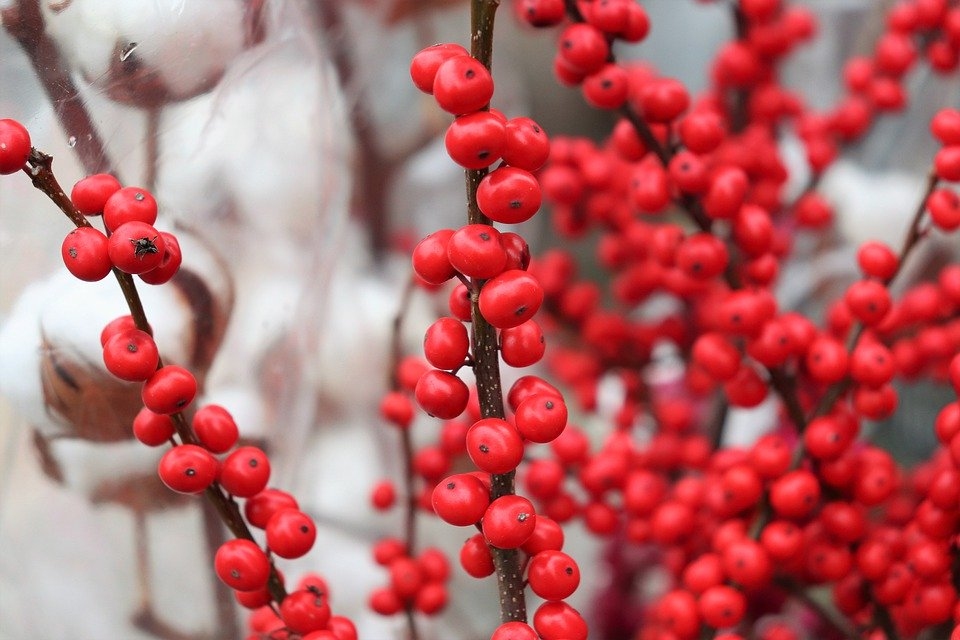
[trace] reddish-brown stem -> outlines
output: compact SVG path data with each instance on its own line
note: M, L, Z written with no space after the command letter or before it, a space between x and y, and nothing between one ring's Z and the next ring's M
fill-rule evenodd
M406 555L412 558L416 552L416 530L418 503L415 487L415 476L413 464L414 450L409 428L401 428L401 454L403 469L404 542ZM398 309L392 323L391 334L391 356L389 385L392 390L398 390L400 386L398 375L399 364L402 358L402 334L403 324L409 310L415 285L415 277L411 274L404 285ZM409 640L418 640L420 636L412 603L407 602L404 608Z
M74 148L86 173L91 174L110 171L111 165L102 139L83 103L69 70L67 63L54 40L47 35L45 22L40 7L39 0L20 0L0 13L4 28L16 40L27 56L67 135L75 139Z
M30 178L36 188L42 192L78 227L92 227L67 196L56 178L52 169L53 158L33 148L24 171ZM221 490L219 484L215 483L206 489L205 494L226 526L237 538L254 539L241 514L237 503ZM117 269L113 269L136 326L142 330L149 331L149 324L132 276ZM182 413L176 413L171 416L178 436L183 444L197 444L196 438ZM286 591L275 570L271 566L271 575L268 586L272 596L278 603L286 597ZM160 360L158 368L164 365Z
M481 415L485 417L504 418L504 411L496 331L479 312L478 297L484 281L475 281L471 295L472 307L471 338L476 382ZM527 620L524 587L518 552L514 549L502 549L490 546L497 575L502 622ZM471 0L471 55L490 69L491 64L495 13L499 5L499 0ZM490 220L479 210L476 199L476 190L487 170L467 170L465 174L467 198L468 224L491 224ZM492 477L491 500L514 493L514 471L504 474L496 474Z
M853 640L861 637L859 632L849 623L839 611L811 596L803 586L790 578L784 577L779 577L774 581L792 597L801 602L806 606L815 611L822 622L840 636ZM891 638L896 636L887 636Z

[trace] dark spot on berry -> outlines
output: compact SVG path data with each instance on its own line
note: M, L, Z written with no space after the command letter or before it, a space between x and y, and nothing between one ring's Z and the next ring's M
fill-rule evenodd
M521 513L517 515L517 521L520 522L524 522L529 518L529 514L525 513Z
M309 533L310 529L307 525L301 525L300 527L300 531L305 534Z
M555 407L553 401L549 400L547 401L546 401L544 406L547 410L551 410Z
M541 131L541 130L538 125L534 125L532 128L535 133L540 133Z
M76 248L75 247L71 247L68 251L69 254L71 258L76 258L78 254L78 252Z
M446 486L447 490L452 490L456 488L456 483L454 482L448 482Z
M515 310L515 315L517 316L521 316L525 314L527 310L527 306L526 305L522 305Z
M479 238L485 241L489 241L490 240L490 236L487 232L482 232L479 234Z
M482 453L486 454L490 451L489 447L485 444L482 444L478 446L478 450Z
M187 468L184 472L185 476L191 477L195 476L197 472L194 468Z
M252 468L256 468L258 466L258 462L256 458L252 458L248 460L248 466Z
M136 353L138 350L137 345L134 343L128 343L126 347L129 353Z
M564 571L567 575L571 575L573 574L573 570L572 567L568 566L566 567L565 567Z
M478 158L482 159L486 159L490 154L489 150L481 150L477 155Z
M134 195L134 199L138 201L143 201L145 198L144 194L140 192L138 192Z
M236 569L232 569L230 573L231 577L237 579L241 577L241 575L240 571Z
M475 71L472 69L468 69L465 73L465 78L470 79L472 79L475 75Z
M608 79L603 79L605 80L601 81L600 86L603 89L609 89L613 86L613 82L612 81Z
M521 208L522 204L523 203L519 200L511 200L508 206L512 209L517 209Z

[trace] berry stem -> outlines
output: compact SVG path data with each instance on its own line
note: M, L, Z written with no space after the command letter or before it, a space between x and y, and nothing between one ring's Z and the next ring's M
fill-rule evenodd
M472 317L471 326L471 346L481 417L505 417L499 367L496 332L479 311L479 292L485 281L478 280L473 282L471 294ZM507 550L490 546L497 575L502 622L518 621L525 622L527 618L524 588L518 552L514 549ZM489 69L492 61L493 33L495 13L499 5L499 0L471 0L471 55ZM466 170L468 224L491 224L490 220L481 212L477 204L476 193L480 181L488 171L484 170ZM514 471L504 474L496 474L492 476L491 500L514 493Z
M66 134L75 139L74 148L86 173L90 174L110 172L111 166L104 143L87 110L69 71L70 67L54 40L48 36L39 0L21 0L0 12L0 19L5 30L17 41L29 60L40 83L49 99Z
M401 452L403 471L404 542L406 557L415 557L416 547L418 501L415 486L415 476L413 464L414 448L409 428L401 428ZM403 324L409 310L416 281L412 273L404 285L397 311L393 319L391 329L390 354L391 360L389 369L390 373L389 385L392 390L396 391L400 389L398 374L399 365L403 355L402 348L402 334ZM406 602L404 608L409 640L419 640L419 632L412 602Z
M49 155L32 148L27 165L23 170L30 178L35 188L42 192L78 227L88 227L92 226L76 208L59 183L52 169L53 158ZM223 492L218 483L214 483L205 490L207 498L215 508L221 519L235 537L254 541L252 534L246 524L235 501ZM135 324L141 330L149 332L150 327L132 276L115 268L113 272L117 279ZM199 444L183 414L179 412L171 415L178 436L183 444ZM272 565L268 588L273 598L279 603L286 597L286 591L275 570ZM158 368L163 367L163 362L159 359Z

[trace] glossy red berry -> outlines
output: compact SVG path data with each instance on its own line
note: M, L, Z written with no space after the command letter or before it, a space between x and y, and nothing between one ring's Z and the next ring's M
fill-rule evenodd
M547 550L536 554L531 558L527 568L529 585L536 594L546 600L563 600L573 594L580 582L580 572L577 563L568 555L560 551Z
M742 592L727 585L717 585L708 588L700 596L698 600L698 609L704 622L711 627L720 629L734 627L741 621L746 611L746 599Z
M141 394L145 406L156 413L171 414L181 411L191 403L197 392L197 382L193 375L185 368L175 365L166 365L156 370L144 384Z
M462 567L469 575L475 578L482 578L493 574L495 569L491 553L482 533L477 533L466 541L461 548L459 559Z
M455 56L445 61L438 67L432 87L434 96L440 107L446 111L455 115L472 113L481 109L489 103L494 93L494 83L490 72L477 60L468 56Z
M945 231L952 231L960 227L960 196L952 190L941 188L933 191L928 198L926 203L932 222Z
M454 318L446 317L437 320L427 329L424 339L424 354L428 362L438 369L451 370L459 368L464 362L468 354L470 342L466 329L462 322Z
M274 514L283 509L290 509L299 510L299 505L293 496L286 492L275 489L266 489L247 500L244 506L244 514L248 522L255 527L264 529Z
M231 414L223 406L211 404L198 408L192 419L192 428L200 443L213 453L224 453L232 448L237 442L239 435L239 429Z
M644 118L650 122L664 123L672 121L682 114L689 107L689 95L683 83L673 78L659 78L645 83L639 91L639 107Z
M139 278L147 284L157 285L166 283L174 277L179 270L182 262L182 255L179 243L173 234L166 232L160 232L160 236L164 242L164 248L160 262L158 266L146 272L138 274Z
M271 469L268 457L261 449L251 446L244 446L233 451L223 462L220 474L219 481L227 492L237 497L250 498L264 490L269 480Z
M501 624L492 634L490 640L540 640L540 637L535 630L526 623L514 621Z
M0 119L0 175L7 175L15 173L25 166L29 157L31 149L31 141L29 133L23 125L13 119Z
M155 199L148 191L139 187L126 187L118 190L109 197L104 206L103 213L103 221L108 230L115 231L122 225L129 222L140 222L151 226L157 221L158 207Z
M441 229L425 237L414 249L412 256L413 267L418 276L428 283L436 285L442 284L456 275L456 271L450 263L447 254L447 248L450 238L454 233L454 229Z
M405 393L398 391L391 391L384 395L380 405L380 412L382 417L393 425L403 429L408 428L412 422L414 417L414 408L410 399ZM416 378L417 382L423 374L428 370L425 369L418 373ZM416 382L413 383L415 388Z
M501 242L501 234L494 227L484 224L469 224L456 231L450 238L447 247L447 254L451 265L458 271L469 278L490 279L503 271L507 261L507 254Z
M448 477L437 484L432 493L431 503L436 514L444 521L455 526L470 526L480 521L489 504L489 490L476 476L469 474L458 474Z
M158 464L158 473L163 483L175 492L187 494L196 494L202 492L213 483L216 478L218 469L218 462L208 451L196 445L184 444L172 448L163 455Z
M587 103L596 108L612 110L621 108L627 101L630 89L630 81L628 72L621 66L615 63L609 63L604 65L597 71L585 77L582 84L582 92Z
M531 318L538 310L544 298L544 292L537 279L525 271L517 270L508 270L485 283L479 295L479 306L481 314L490 324L499 329L505 329L518 326Z
M159 360L159 354L156 344L150 335L137 329L130 329L116 334L107 341L103 349L103 358L105 366L110 373L122 380L131 381L144 381L151 377L156 371Z
M520 435L514 427L504 420L496 418L485 418L474 423L467 432L466 441L468 454L476 466L482 470L494 474L506 473L515 469L521 462L523 455L523 442Z
M369 605L372 610L380 615L389 616L400 612L403 608L404 604L396 592L388 587L384 587L373 590L370 595L369 601Z
M934 158L934 168L938 177L942 180L950 182L960 182L960 144L947 146L939 150Z
M138 413L133 422L133 435L143 444L153 447L169 443L175 432L174 424L169 415L157 414L143 407Z
M541 605L533 615L533 625L542 640L586 640L588 636L587 624L577 611L564 602L557 602L551 601Z
M536 515L535 510L531 502L522 496L512 495L505 495L491 502L484 514L482 521L482 531L487 542L493 546L504 549L512 549L520 547L533 533L535 527Z
M533 320L529 320L517 326L502 330L500 334L500 353L504 362L510 366L519 368L533 365L543 357L545 350L545 340L540 326Z
M281 557L290 559L302 557L311 549L316 539L316 526L309 516L296 509L282 509L273 514L269 520L265 529L268 548L275 554Z
M606 63L609 52L609 46L602 32L594 26L583 23L578 23L569 26L561 33L558 45L558 54L563 62L585 76L598 70Z
M467 169L480 169L488 167L500 159L506 140L505 125L496 115L487 111L479 111L458 117L448 128L444 139L447 152L456 163Z
M883 284L875 280L859 280L848 287L844 299L851 312L862 322L869 326L875 325L883 320L892 306L892 300L888 290Z
M527 440L538 443L545 443L553 441L561 434L566 426L568 414L566 404L561 400L552 395L535 395L525 399L517 408L514 418L517 431Z
M228 586L238 591L256 591L263 588L267 584L270 574L270 563L265 553L252 541L244 539L234 539L226 542L220 547L215 555L214 562L215 571L220 579Z
M410 75L417 88L428 94L432 94L435 77L439 66L451 58L461 56L469 56L469 52L459 44L451 43L441 43L424 48L413 57L410 67Z
M494 221L506 224L517 224L527 221L539 210L542 198L540 185L536 178L527 170L510 166L497 168L482 179L477 190L477 203L482 213Z
M108 241L108 253L113 264L122 271L132 274L143 273L159 266L164 256L165 244L164 240L156 229L147 223L136 221L124 223L114 230Z
M415 396L418 403L423 410L430 415L443 420L448 420L458 417L466 408L469 397L469 390L462 380L452 373L433 369L423 374L417 384L415 391Z
M807 516L818 506L820 498L820 485L816 478L811 472L804 470L795 470L788 473L773 482L770 488L770 503L776 513L785 518L796 519L801 519Z
M505 142L502 154L502 158L508 165L531 172L540 169L546 161L550 152L550 142L546 132L533 120L527 117L517 117L507 121L505 128Z
M329 599L325 593L316 589L304 589L288 594L280 605L280 614L286 627L298 634L304 635L316 631L324 630L331 616L331 609L329 603Z
M92 227L80 227L69 232L63 241L61 248L61 255L65 265L72 275L81 280L91 282L101 280L109 274L113 266L108 251L108 239L102 232Z
M706 280L722 274L728 263L729 255L724 242L712 234L703 232L695 234L685 239L677 250L676 261L677 266L689 277L699 280Z
M858 263L865 276L871 276L883 280L888 280L895 275L899 266L899 258L886 244L876 241L870 241L862 244L858 250L857 255Z
M113 176L109 174L95 174L82 179L75 184L71 192L71 200L76 208L82 213L89 216L101 214L108 199L115 193L121 189L121 183Z

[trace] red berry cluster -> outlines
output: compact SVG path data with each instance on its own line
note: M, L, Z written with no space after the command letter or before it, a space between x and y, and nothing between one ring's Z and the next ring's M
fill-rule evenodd
M176 274L182 260L176 237L153 228L158 214L157 202L145 188L123 187L109 174L92 175L77 182L68 201L50 171L49 157L31 152L29 134L13 120L0 120L0 168L4 174L24 169L78 227L63 241L62 256L69 271L83 281L97 281L116 268L121 285L133 312L109 322L100 334L104 366L121 381L140 382L143 406L132 423L133 436L148 446L172 445L158 461L158 476L171 490L185 494L206 494L215 503L237 538L225 542L217 552L213 564L218 577L234 591L238 604L256 610L250 620L251 638L265 637L310 640L356 640L356 630L348 619L331 615L326 583L316 575L302 579L296 592L285 594L282 576L274 568L273 556L292 559L304 556L316 542L316 525L289 493L267 487L271 470L268 455L256 446L238 446L239 428L230 413L220 405L207 405L193 411L189 425L185 417L198 393L198 381L186 367L163 363L129 274L136 274L148 284L164 284ZM89 225L83 216L102 216L107 235ZM246 524L265 531L265 547L255 541ZM243 516L237 508L235 498L244 498Z

